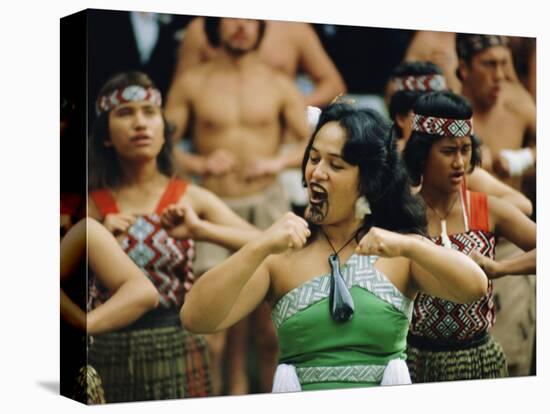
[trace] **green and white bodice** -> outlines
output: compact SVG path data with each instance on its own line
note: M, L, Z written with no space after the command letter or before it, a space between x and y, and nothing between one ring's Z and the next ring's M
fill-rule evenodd
M280 346L280 365L274 381L274 391L296 391L287 387L277 388L284 382L282 372L290 367L296 373L301 389L305 390L371 386L389 383L410 383L405 362L406 337L414 303L402 294L389 279L373 266L378 257L353 254L341 268L341 273L354 301L355 311L352 321L337 323L331 317L329 309L330 274L319 275L282 296L273 308L272 318L276 328Z

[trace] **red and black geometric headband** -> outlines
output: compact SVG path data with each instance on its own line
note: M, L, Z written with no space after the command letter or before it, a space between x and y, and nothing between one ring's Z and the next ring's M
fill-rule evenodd
M435 117L414 114L412 129L415 131L435 135L450 137L464 137L473 135L473 120L471 119L466 120Z
M117 89L108 95L105 95L98 98L96 105L97 116L103 112L107 112L119 105L129 102L147 101L160 108L162 101L160 90L150 87L145 87L138 85L130 85L123 88Z

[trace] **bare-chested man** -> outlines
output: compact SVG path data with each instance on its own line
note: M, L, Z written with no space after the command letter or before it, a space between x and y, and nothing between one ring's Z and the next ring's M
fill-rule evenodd
M507 80L507 70L511 67L512 56L505 37L488 35L457 34L456 42L459 61L458 74L462 81L463 93L471 102L474 110L473 116L477 135L483 140L485 148L483 166L508 184L517 189L521 188L522 179L535 173L536 146L536 110L533 99L520 83ZM517 376L528 375L530 370L535 324L535 277L519 276L498 279L494 285L494 295L497 311L496 323L492 332L502 345L506 354L510 375ZM497 260L516 255L521 252L510 245L499 240Z
M346 92L346 86L338 70L324 49L312 26L308 23L277 21L265 21L265 35L259 48L258 52L260 59L271 67L285 74L293 80L300 70L310 77L316 88L309 94L304 96L306 105L317 106L324 106L331 102L334 97ZM219 50L210 44L205 33L205 17L197 17L187 27L184 38L181 44L174 79L177 80L180 74L199 63L208 61L215 57Z
M304 101L292 82L286 75L271 68L261 61L257 51L266 25L263 21L244 19L206 18L208 41L220 50L212 59L184 71L175 82L170 92L166 107L166 117L174 124L176 140L180 138L191 123L193 145L197 154L189 154L178 148L175 158L187 171L202 177L202 185L218 195L241 216L261 228L266 228L291 208L275 175L286 168L300 166L308 133ZM253 334L260 354L260 391L269 393L277 358L277 343L267 308L260 307L254 316L256 321ZM212 245L197 245L197 274L207 270L227 256L226 252ZM230 374L242 376L231 383L238 384L228 393L247 393L245 370L229 367ZM291 152L281 156L282 137L291 134L302 143ZM243 368L246 356L243 352L237 364ZM232 337L246 341L246 331Z
M491 156L489 160L484 161L484 166L517 190L521 187L522 176L526 174L534 174L536 130L536 109L533 99L520 83L508 81L506 73L512 62L512 56L505 37L499 36L457 34L457 51L459 58L459 76L462 80L462 93L471 101L474 111L474 119L477 133L489 151L483 154Z

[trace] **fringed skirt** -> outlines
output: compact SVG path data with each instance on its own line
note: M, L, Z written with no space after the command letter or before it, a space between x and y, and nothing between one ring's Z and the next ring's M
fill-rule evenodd
M413 337L409 334L407 352L407 360L412 382L417 383L477 379L499 378L508 376L507 366L505 356L501 346L490 334L485 334L470 343L455 344L454 350L452 345L442 346L438 344L432 343L424 338Z
M89 405L98 404L105 404L105 399L102 381L97 372L92 366L88 365L79 370L73 395L75 400L76 400Z
M168 326L153 328L121 331L94 336L89 353L89 363L94 366L102 380L107 403L119 402L171 399L189 397L200 397L212 395L211 374L207 346L203 336L193 334L177 326Z

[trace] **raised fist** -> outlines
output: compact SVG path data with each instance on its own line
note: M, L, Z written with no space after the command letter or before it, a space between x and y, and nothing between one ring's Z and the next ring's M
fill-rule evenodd
M390 231L375 227L372 227L369 231L360 241L356 250L357 254L368 255L374 255L382 257L396 257L404 255L404 251L409 240L409 236L404 235Z
M106 215L103 221L103 225L114 235L117 236L126 231L136 220L136 216L131 214L123 213L111 213Z
M187 203L171 204L164 210L161 216L161 223L171 237L179 239L193 238L197 238L198 234L198 230L202 221L201 220L191 206Z
M290 212L286 213L262 234L262 239L269 247L272 253L281 253L288 249L301 249L306 243L307 239L311 234L306 221L302 218Z

